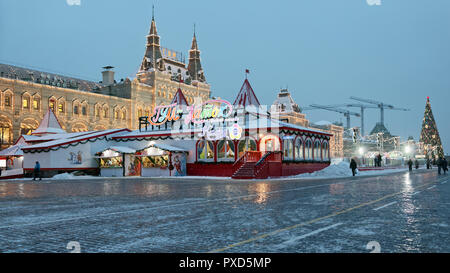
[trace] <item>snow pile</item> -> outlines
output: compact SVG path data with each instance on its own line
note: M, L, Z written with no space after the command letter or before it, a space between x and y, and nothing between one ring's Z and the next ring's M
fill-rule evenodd
M309 173L301 174L294 177L301 178L308 178L313 177L320 178L327 177L325 178L332 177L345 177L352 176L352 172L349 166L349 163L344 161L338 161L336 162L332 162L331 165L319 171L313 172L314 173Z
M51 179L56 180L65 180L82 179L91 179L95 177L91 176L77 176L70 173L61 173L63 174L58 174L52 177Z

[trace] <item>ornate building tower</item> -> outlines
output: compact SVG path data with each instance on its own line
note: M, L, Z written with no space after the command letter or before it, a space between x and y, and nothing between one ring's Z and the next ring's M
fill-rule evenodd
M194 29L194 34L191 48L189 52L189 58L188 71L192 81L196 81L205 82L205 78L200 59L200 52L198 48L195 31Z
M152 19L151 24L150 31L147 37L146 51L140 68L140 72L147 71L156 67L158 70L163 71L164 69L164 65L160 45L160 38L157 33L156 24L154 18L154 14L152 14Z

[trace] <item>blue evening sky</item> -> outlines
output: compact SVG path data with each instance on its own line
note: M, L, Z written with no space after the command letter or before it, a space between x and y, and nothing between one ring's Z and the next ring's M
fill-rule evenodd
M162 46L187 53L191 44L194 23L196 23L198 41L206 77L212 88L212 94L232 101L242 85L245 68L250 69L249 79L262 104L272 104L280 87L288 87L299 106L306 106L312 103L331 104L348 102L351 95L383 101L399 107L411 108L412 112L386 111L386 125L392 133L406 137L411 135L418 140L427 95L431 97L432 106L445 150L450 151L450 130L446 118L450 116L450 0L381 0L381 5L370 5L364 0L309 0L287 1L239 0L232 1L194 0L189 1L109 0L0 0L0 61L92 80L99 81L102 66L111 65L116 67L116 79L134 76L140 64L145 48L145 37L148 32L151 18L151 5L155 4L155 16ZM341 115L330 111L307 111L307 117L312 121L345 121ZM379 110L367 110L365 131L370 131L379 119ZM359 119L353 118L352 125L359 125Z

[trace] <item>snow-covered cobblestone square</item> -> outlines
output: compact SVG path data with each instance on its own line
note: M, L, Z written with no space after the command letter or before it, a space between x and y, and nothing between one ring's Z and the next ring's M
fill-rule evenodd
M370 252L366 247L370 241L379 242L381 252L449 252L450 225L449 210L450 184L447 176L438 176L435 171L419 170L412 173L400 172L379 176L365 176L334 179L326 178L298 178L241 181L229 179L164 178L56 180L29 181L25 180L0 181L0 252L69 252L67 245L71 241L79 242L82 252Z

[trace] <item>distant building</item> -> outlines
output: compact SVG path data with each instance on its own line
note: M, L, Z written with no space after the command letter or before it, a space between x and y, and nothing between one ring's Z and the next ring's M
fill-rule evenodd
M52 109L61 123L62 128L68 132L77 132L108 129L113 128L124 128L137 129L139 116L150 116L155 106L169 103L180 88L187 102L194 103L194 97L204 101L210 97L210 86L207 82L200 61L200 53L195 32L189 54L189 61L186 65L181 53L161 47L154 18L152 18L150 31L147 36L146 51L139 71L134 79L115 80L113 67L107 65L102 73L103 77L101 82L94 82L0 63L0 149L6 148L13 144L22 134L29 134L36 129L48 108Z

